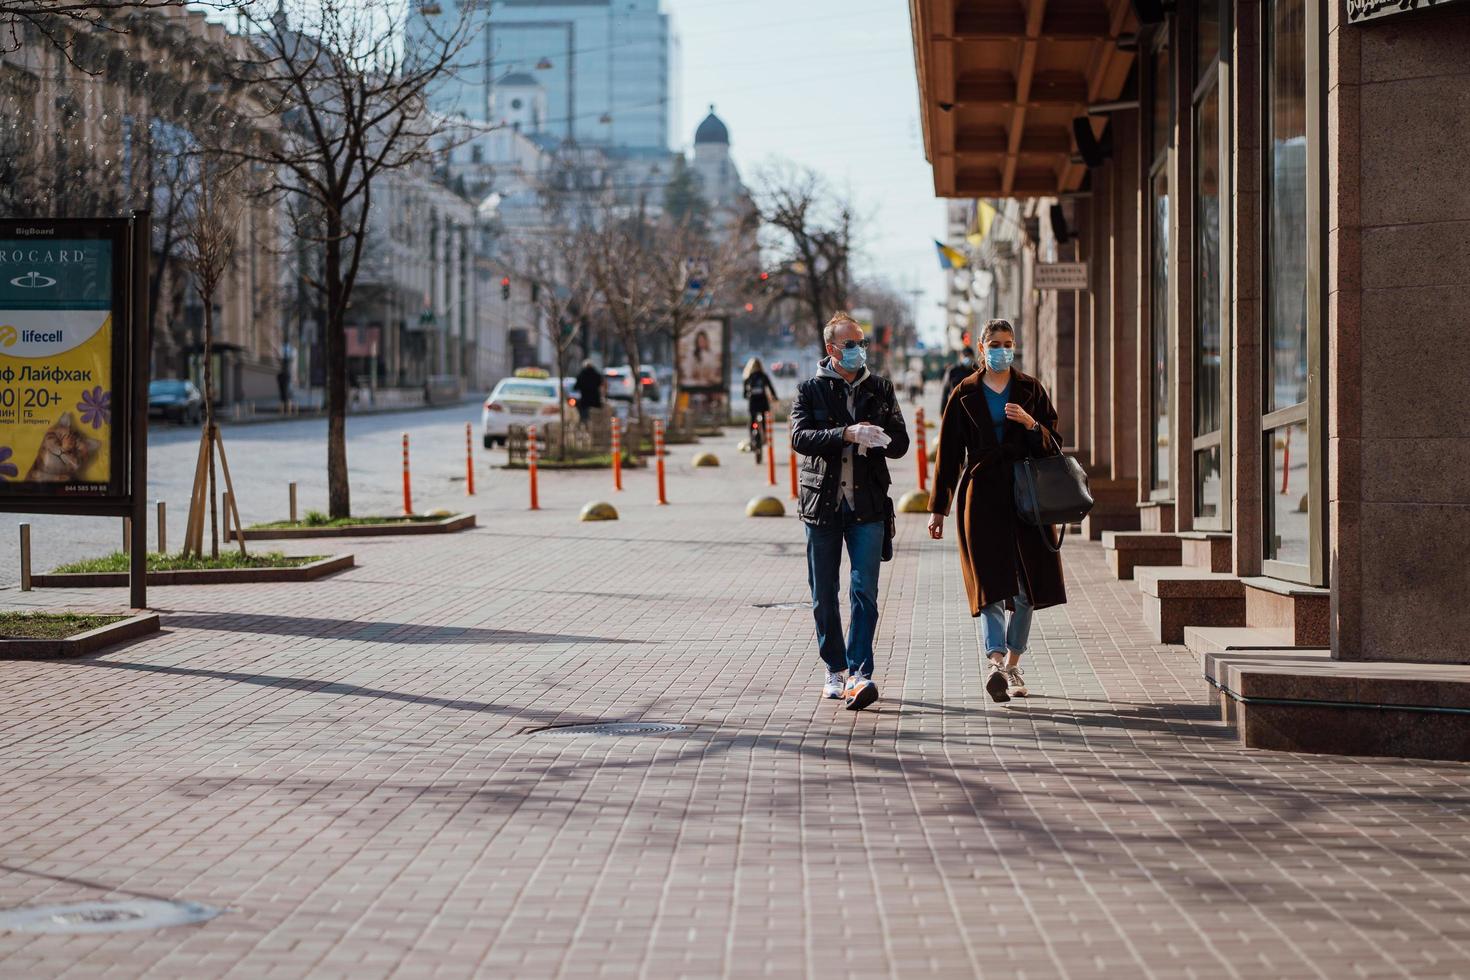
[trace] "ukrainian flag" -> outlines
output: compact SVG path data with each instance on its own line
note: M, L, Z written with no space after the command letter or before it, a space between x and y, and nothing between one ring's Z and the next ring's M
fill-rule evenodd
M943 269L961 269L969 267L969 260L965 254L936 240L934 243L938 253L940 264Z

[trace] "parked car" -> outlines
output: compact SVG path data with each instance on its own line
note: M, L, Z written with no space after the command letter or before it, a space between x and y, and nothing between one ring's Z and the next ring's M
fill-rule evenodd
M503 446L507 440L510 425L547 424L560 416L560 400L564 385L560 379L515 377L501 380L485 400L482 413L483 444L487 449L498 443Z
M191 381L183 379L158 379L150 382L148 396L148 409L150 418L157 417L183 424L197 425L201 422L203 413L203 395Z
M608 367L605 372L607 398L619 418L626 419L630 413L633 401L632 371L630 365ZM663 388L656 375L657 367L641 366L639 372L642 389L642 401L645 414L652 417L666 420L668 416L668 402L663 395Z

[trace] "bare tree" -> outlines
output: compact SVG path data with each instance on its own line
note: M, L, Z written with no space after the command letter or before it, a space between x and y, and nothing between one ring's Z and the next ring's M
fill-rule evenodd
M648 259L654 249L655 227L642 210L629 214L610 207L604 209L595 225L583 229L579 238L604 321L628 355L633 397L631 413L634 418L642 420L641 340L657 328L656 314L661 300Z
M638 264L645 269L655 300L655 311L660 328L669 339L674 356L672 395L676 408L681 383L679 349L692 326L735 301L740 284L753 278L757 254L754 239L757 218L753 213L718 237L709 233L695 215L677 216L667 214L646 240L643 253L638 256Z
M232 6L240 0L0 0L0 51L16 50L24 43L27 30L69 55L77 32L104 30L125 34L127 28L126 15L133 12L150 12L163 8L193 6L221 10Z
M771 250L778 255L793 287L776 299L795 301L821 347L821 329L834 310L847 306L850 287L850 262L853 250L856 218L852 204L836 195L814 169L779 164L764 171L757 180L756 201Z
M215 452L220 454L237 528L239 521L233 488L214 416L213 342L214 338L214 300L232 263L242 218L246 192L241 165L208 154L198 157L194 173L196 188L188 215L183 222L183 258L193 278L203 305L204 424L183 552L198 555L202 550L202 527L206 496L210 526L210 556L218 559L219 537L216 503ZM239 537L241 555L246 552L242 533Z
M351 514L345 438L347 391L345 320L363 258L375 184L387 173L431 163L444 148L448 122L427 109L426 93L434 81L452 71L471 34L477 0L460 0L458 17L441 32L420 19L410 31L408 5L380 0L245 0L239 11L254 33L254 53L235 67L235 74L284 126L278 138L231 152L267 166L277 176L269 191L308 202L311 206L286 213L320 215L320 226L299 226L293 231L321 246L321 275L308 275L308 285L320 295L324 321L328 425L327 468L330 516L342 518Z

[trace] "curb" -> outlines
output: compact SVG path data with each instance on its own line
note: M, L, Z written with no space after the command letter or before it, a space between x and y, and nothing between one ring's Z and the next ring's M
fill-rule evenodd
M147 576L147 585L165 586L313 581L355 566L354 555L346 554L324 558L295 567L179 570L150 572ZM38 588L92 588L121 587L129 584L129 574L124 572L92 572L33 575L32 584Z
M63 639L0 639L0 660L21 660L84 657L108 647L157 632L160 628L159 616L155 613L142 613L120 621Z
M242 534L246 541L331 537L398 536L449 533L476 527L476 515L469 513L461 513L441 520L379 525L352 525L336 527L265 528L245 529ZM226 540L236 541L241 532L232 528Z

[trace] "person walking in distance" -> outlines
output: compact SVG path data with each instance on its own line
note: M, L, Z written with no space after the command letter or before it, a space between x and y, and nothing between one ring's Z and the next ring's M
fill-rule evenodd
M892 511L887 460L904 457L910 441L893 385L866 370L868 339L850 313L838 312L826 323L823 336L826 355L814 377L800 383L791 409L792 445L801 457L798 512L805 526L809 578L819 652L825 667L824 698L843 698L849 711L866 708L879 698L874 675L873 643L878 621L878 583L880 563L888 546ZM843 545L849 557L850 625L844 642L838 593Z
M591 359L585 359L575 381L575 388L577 392L577 408L581 424L586 425L591 410L603 407L603 392L605 381L603 374L597 369Z
M1023 523L1016 515L1013 492L1013 463L1019 459L1056 454L1061 447L1056 410L1040 381L1011 367L1015 352L1015 331L1007 320L990 320L983 329L984 367L957 384L942 413L929 525L930 537L940 540L952 501L958 505L956 524L961 566L971 615L980 618L986 663L986 691L998 703L1029 694L1018 663L1028 648L1033 611L1067 602L1060 555L1051 551L1041 537L1050 531Z
M743 393L747 401L752 427L758 423L764 424L766 415L771 411L777 400L775 388L760 359L753 356L748 361L743 370Z
M947 403L954 389L957 385L976 371L975 353L972 347L966 346L962 349L960 360L955 364L950 366L947 370L942 390L941 403L941 411Z

